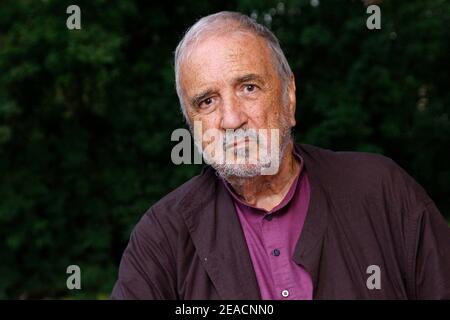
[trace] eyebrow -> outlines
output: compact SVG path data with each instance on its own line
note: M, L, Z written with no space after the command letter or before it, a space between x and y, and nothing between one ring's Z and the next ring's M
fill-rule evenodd
M260 76L256 74L247 74L243 76L238 77L233 81L237 84L253 81L257 81L263 83L264 83L263 78Z
M234 79L233 81L235 84L239 84L252 81L256 81L259 82L264 83L264 81L262 77L256 74L245 74L247 75L240 76ZM194 96L190 101L192 106L197 106L205 99L209 96L213 95L216 91L212 89L208 89Z

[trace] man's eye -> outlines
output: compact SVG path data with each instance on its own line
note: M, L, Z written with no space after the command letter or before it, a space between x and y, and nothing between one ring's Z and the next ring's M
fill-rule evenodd
M251 84L247 84L246 86L245 84L244 90L247 92L251 92L255 91L256 87L255 85Z
M209 106L213 103L213 99L211 98L207 98L202 101L201 102L199 106L202 108L208 107Z

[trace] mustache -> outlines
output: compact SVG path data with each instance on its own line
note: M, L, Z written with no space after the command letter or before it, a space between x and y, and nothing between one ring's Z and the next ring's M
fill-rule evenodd
M235 142L245 141L247 143L254 141L258 144L260 141L259 135L255 129L244 129L240 128L235 130L230 129L226 130L226 131L223 137L223 149L225 150L230 147L233 147Z

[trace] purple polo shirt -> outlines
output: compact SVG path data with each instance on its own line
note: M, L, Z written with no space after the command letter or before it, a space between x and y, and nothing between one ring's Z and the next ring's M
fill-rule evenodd
M308 178L301 155L295 150L294 154L301 167L300 173L296 178L284 199L276 207L269 211L254 207L246 203L237 195L229 184L224 181L226 187L231 194L245 237L261 294L262 300L311 300L313 289L312 281L310 275L302 266L295 263L292 258L295 247L303 227L309 204L310 190Z

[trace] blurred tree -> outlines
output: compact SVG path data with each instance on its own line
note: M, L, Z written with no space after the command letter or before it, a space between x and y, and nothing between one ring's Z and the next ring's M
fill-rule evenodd
M444 214L449 214L450 175L449 156L450 123L448 117L450 105L449 38L450 3L442 0L404 2L382 1L382 30L368 31L365 26L366 13L362 1L320 1L294 0L281 2L245 0L230 3L181 1L176 7L166 3L151 4L145 1L77 1L81 9L82 30L69 31L66 27L68 1L3 0L0 5L0 233L4 239L0 257L0 298L97 298L109 293L115 280L118 263L132 228L146 209L165 194L199 171L200 166L175 166L170 162L171 131L184 125L174 88L172 60L173 51L185 29L201 16L222 10L237 10L248 14L271 28L279 38L297 79L298 105L298 123L296 137L300 141L334 149L358 150L379 152L391 157L411 173L429 192ZM66 266L78 264L82 271L82 291L68 291L66 287Z

